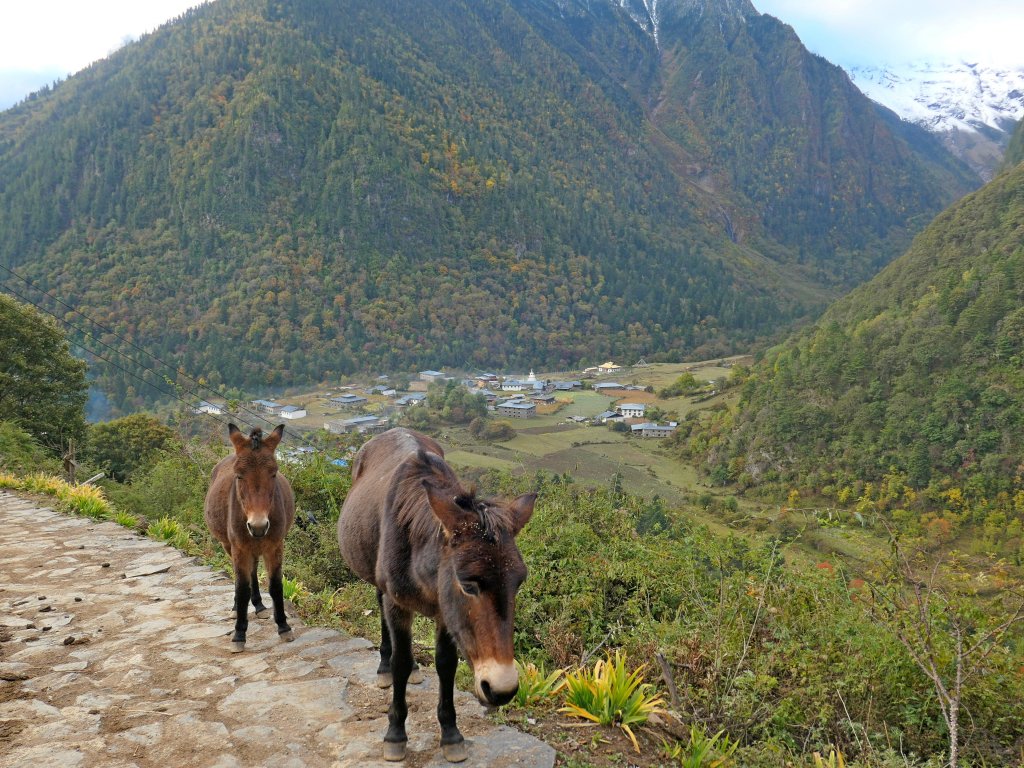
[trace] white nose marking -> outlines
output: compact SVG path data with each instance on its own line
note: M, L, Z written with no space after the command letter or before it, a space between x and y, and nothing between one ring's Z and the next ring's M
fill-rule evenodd
M475 686L478 697L482 699L486 698L483 692L482 684L485 680L494 694L504 694L515 690L518 686L518 671L513 663L505 663L492 659L486 659L474 665L475 679Z

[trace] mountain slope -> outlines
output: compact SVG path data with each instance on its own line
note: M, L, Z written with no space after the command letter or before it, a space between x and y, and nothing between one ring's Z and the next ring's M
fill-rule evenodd
M1024 165L1018 165L940 215L902 256L869 282L834 304L812 328L769 352L746 384L734 425L720 434L704 460L734 476L758 477L817 487L858 479L874 481L891 474L917 488L952 481L970 488L981 505L1019 487L1024 421L1024 241Z
M1024 119L1018 125L1009 142L1006 153L1003 159L1002 169L1007 170L1024 161Z
M905 135L856 92L837 69L803 52L791 31L742 4L708 4L660 0L656 39L617 2L420 0L267 3L254 0L222 0L202 7L0 117L0 263L20 268L129 339L215 384L252 387L324 379L364 368L461 365L567 365L598 357L723 352L735 341L751 341L819 307L833 286L851 284L891 257L916 225L970 186L970 176L940 151ZM151 394L109 367L103 381L118 403ZM790 93L805 113L788 119Z

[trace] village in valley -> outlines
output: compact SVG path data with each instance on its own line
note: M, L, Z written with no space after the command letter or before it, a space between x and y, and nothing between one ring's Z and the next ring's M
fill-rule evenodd
M300 460L317 449L300 443L317 435L372 435L416 419L412 409L425 408L431 386L457 386L485 400L490 419L508 425L509 440L485 440L462 425L445 425L441 437L449 459L457 466L525 472L542 471L570 473L580 479L603 483L616 474L632 492L674 500L698 484L694 471L657 447L675 432L680 420L695 411L724 402L735 394L721 390L733 367L751 363L747 356L698 362L620 365L612 360L578 371L511 373L424 370L415 375L376 374L318 390L287 392L240 402L206 401L197 404L195 413L219 416L232 410L261 417L268 424L285 423L290 434L301 437L280 450L283 460ZM691 373L697 385L683 394L665 391L683 375Z

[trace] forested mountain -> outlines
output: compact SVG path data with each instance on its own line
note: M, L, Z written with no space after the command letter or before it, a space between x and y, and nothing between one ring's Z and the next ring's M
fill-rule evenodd
M956 510L946 491L953 487L978 515L991 507L1024 516L1024 493L1020 493L1024 444L1024 164L1019 163L939 216L914 242L910 249L873 279L833 305L813 327L769 352L747 380L738 413L721 412L713 424L692 427L690 445L721 478L782 482L790 487L837 488L860 479L877 483L888 477L897 488L928 489L932 502Z
M736 0L662 0L654 17L636 0L216 0L0 115L0 263L25 274L117 332L104 341L120 346L122 337L212 383L246 387L317 381L357 370L459 365L567 365L599 358L718 353L820 309L831 293L865 278L901 250L915 230L976 181L930 137L866 100L839 69L805 51L790 28ZM104 386L119 404L149 394L117 369L100 366Z
M1024 119L1018 125L1010 141L1002 166L1003 170L1009 169L1024 161Z

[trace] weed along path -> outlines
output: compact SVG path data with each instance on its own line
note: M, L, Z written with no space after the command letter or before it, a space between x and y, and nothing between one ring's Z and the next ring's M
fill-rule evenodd
M375 688L377 654L368 641L331 630L306 627L294 617L295 642L279 643L273 622L252 619L245 652L230 654L232 582L168 546L141 537L115 524L71 517L0 491L0 766L142 768L277 766L384 767L382 741L390 692ZM555 755L551 747L527 735L489 721L472 695L456 692L460 726L470 745L465 766L551 768ZM436 677L427 673L425 684L410 687L409 752L404 765L414 768L447 766L438 747Z

